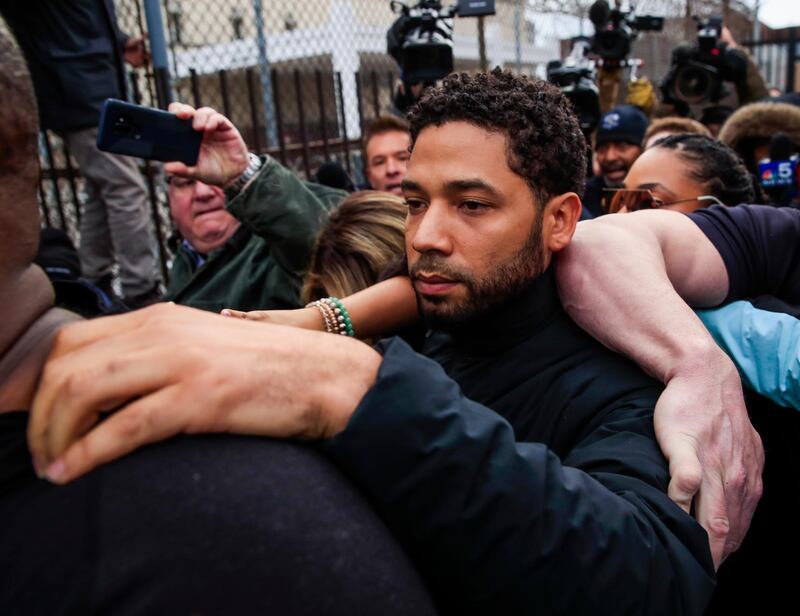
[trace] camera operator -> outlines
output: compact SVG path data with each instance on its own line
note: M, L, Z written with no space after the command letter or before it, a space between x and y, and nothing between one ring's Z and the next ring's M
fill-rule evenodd
M744 105L768 96L767 85L749 53L738 45L730 31L723 23L721 17L713 17L706 20L698 20L698 36L696 42L681 44L673 50L670 70L663 81L661 87L664 103L672 106L679 115L692 115L693 110L699 113L701 109L718 106L721 101L729 99L729 92L724 86L725 81L733 84L739 105Z
M631 166L643 151L641 146L648 123L648 119L642 111L631 105L621 105L602 115L595 139L595 160L601 173L589 179L585 185L585 193L583 198L584 218L591 218L603 215L606 211L602 202L605 189L620 187Z
M440 0L420 0L412 6L401 0L389 0L390 9L399 16L387 31L387 53L395 59L401 71L401 79L393 100L395 111L403 116L419 99L424 90L453 72L453 33L455 17L481 17L495 14L495 0L461 0L445 8Z
M634 41L642 31L661 31L663 27L663 17L648 15L637 16L632 5L627 10L623 9L621 0L615 0L613 9L606 0L598 0L589 7L588 15L596 30L591 41L591 52L600 59L599 66L598 82L600 94L600 106L603 111L609 111L619 99L619 92L624 68L632 67L629 91L634 100L629 98L626 102L637 105L649 114L656 103L651 82L645 78L639 79L635 78L635 70L640 64L639 60L628 59Z

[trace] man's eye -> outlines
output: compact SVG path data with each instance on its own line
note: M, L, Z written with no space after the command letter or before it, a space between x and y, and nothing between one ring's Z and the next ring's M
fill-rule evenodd
M461 203L461 207L465 210L469 212L474 213L480 212L486 210L489 206L484 203L476 201L465 201Z
M423 201L415 199L406 199L405 202L407 206L410 213L415 213L422 210L425 205Z

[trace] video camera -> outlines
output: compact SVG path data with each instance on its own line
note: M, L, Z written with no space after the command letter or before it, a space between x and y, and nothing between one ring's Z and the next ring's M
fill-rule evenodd
M569 55L564 61L556 60L549 62L547 66L547 80L558 86L571 102L583 133L588 137L595 130L601 115L598 86L595 81L595 70L594 63L586 56L592 40L587 37L575 37L572 41L572 47Z
M650 15L635 16L633 6L627 11L621 10L621 0L615 0L615 8L611 9L606 0L598 0L589 7L589 17L595 28L595 33L592 40L591 51L602 59L604 64L608 66L625 66L625 61L631 50L631 46L640 31L662 31L664 18Z
M680 101L687 104L715 103L728 94L723 85L723 81L740 82L746 78L747 62L742 52L728 47L726 43L719 40L722 29L722 17L713 17L706 20L695 19L698 23L698 39L696 44L678 46L672 53L671 67L661 86L664 100L668 102Z
M403 81L407 86L419 84L429 84L443 78L453 71L453 19L456 15L463 16L482 16L495 14L495 0L462 0L444 9L439 0L420 0L416 5L410 6L399 0L391 0L390 5L392 11L400 15L387 32L387 44L388 52L397 62L401 68Z

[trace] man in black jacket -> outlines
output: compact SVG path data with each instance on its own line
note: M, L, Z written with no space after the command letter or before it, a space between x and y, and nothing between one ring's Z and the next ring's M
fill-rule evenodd
M444 366L415 354L398 339L382 344L383 359L345 340L321 348L319 334L227 320L170 307L74 329L55 345L73 351L50 372L30 426L35 458L51 479L60 481L140 444L181 431L241 431L279 436L323 437L325 450L362 488L421 570L440 608L447 613L675 613L703 613L714 586L714 565L706 536L699 524L668 497L669 470L654 436L653 410L662 388L631 363L603 348L568 319L557 297L553 274L554 255L568 245L580 215L585 148L582 133L558 88L500 72L451 76L425 96L411 117L414 150L403 190L409 204L407 255L420 309L432 329L425 350ZM223 370L214 374L214 382L227 384L203 392L223 399L206 413L170 413L164 406L177 382L156 362L167 339L182 376L198 392L205 375L174 355L203 331L204 357L220 344L232 350ZM126 382L146 394L106 421L60 458L89 413L132 394ZM130 330L114 343L114 375L106 380L101 339L121 327ZM248 395L230 394L252 374L259 386ZM78 386L81 365L93 374L91 389Z
M583 199L584 218L592 218L602 216L608 210L604 206L605 189L620 187L630 167L642 152L642 141L649 122L644 113L633 105L621 105L602 115L596 134L594 154L600 173L586 181Z
M124 301L133 309L157 300L158 270L155 237L150 220L146 186L134 158L100 152L95 144L101 108L106 98L127 98L123 59L137 66L143 63L144 48L141 38L131 38L119 31L112 0L67 0L56 2L44 0L0 0L0 12L7 21L25 55L34 84L39 108L41 127L58 133L78 162L85 181L87 197L81 216L79 255L84 276L111 295L111 273L115 260L118 265Z

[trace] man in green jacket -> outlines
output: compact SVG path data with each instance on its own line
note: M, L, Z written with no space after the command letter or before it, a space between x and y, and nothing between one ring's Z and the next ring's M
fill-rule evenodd
M309 260L316 234L328 211L346 195L343 191L304 181L270 157L257 157L251 154L247 177L238 185L222 188L191 179L170 177L168 193L171 213L182 238L173 262L165 299L197 308L217 312L225 308L248 310L263 308L299 308L299 293Z

